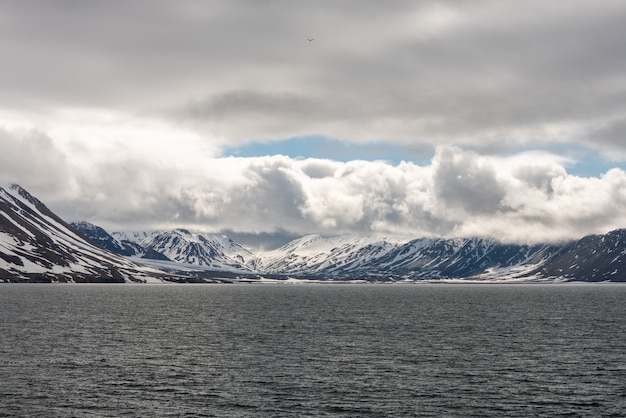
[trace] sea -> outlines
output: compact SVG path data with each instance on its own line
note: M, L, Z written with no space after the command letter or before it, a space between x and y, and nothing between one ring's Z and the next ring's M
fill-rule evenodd
M626 416L626 285L612 284L222 284L204 285L0 284L0 417L297 417L530 417L534 416L615 417Z

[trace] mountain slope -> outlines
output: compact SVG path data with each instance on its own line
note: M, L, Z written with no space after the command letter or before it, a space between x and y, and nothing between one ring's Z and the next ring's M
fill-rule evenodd
M99 246L108 250L116 254L127 256L131 256L140 254L144 252L143 248L133 242L126 240L116 240L101 227L85 221L69 223L71 227Z
M157 278L164 278L168 277L165 273L136 264L124 258L97 247L80 236L67 224L52 212L42 203L19 186L14 185L0 186L0 279L5 281L20 282L50 282L54 281L95 282L143 282Z
M412 241L403 246L386 258L380 261L379 268L390 270L396 274L415 279L450 278L477 278L485 275L492 270L497 270L508 275L515 271L526 272L534 266L539 266L558 251L558 247L547 245L537 245L533 246L512 244L503 244L492 240L480 238L458 238L456 239L420 239Z
M373 237L351 237L347 236L329 237L324 237L320 235L309 235L293 241L278 249L260 254L252 262L252 266L262 272L269 273L306 275L325 275L336 276L341 272L348 274L358 271L363 267L372 263L397 248L399 244L385 238Z
M100 227L91 223L84 221L71 223L70 226L88 239L103 248L116 254L124 256L136 256L142 258L167 261L171 261L166 256L151 248L145 248L136 242L125 238L121 238L121 235L116 235L110 234ZM145 236L143 234L139 236Z
M618 229L603 235L592 235L583 238L566 246L548 262L539 269L537 273L545 277L561 277L568 280L587 281L605 281L626 282L626 229Z
M224 235L206 235L193 233L185 229L175 229L173 230L160 232L143 239L137 243L144 248L154 250L164 255L171 260L176 262L201 266L216 270L249 273L255 272L247 264L253 257L252 253Z
M559 250L557 246L541 245L533 246L501 244L494 241L480 238L462 239L441 239L421 238L402 244L386 239L368 238L333 237L327 238L317 235L311 235L291 242L276 250L260 255L254 262L254 266L262 271L284 274L341 278L355 277L372 279L399 278L414 279L475 278L497 269L501 274L514 272L525 273L533 268L537 268Z

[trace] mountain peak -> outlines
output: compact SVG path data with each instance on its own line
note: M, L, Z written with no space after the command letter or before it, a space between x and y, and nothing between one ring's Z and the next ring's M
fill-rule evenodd
M225 270L249 273L253 271L245 265L254 256L250 252L224 235L209 235L193 233L183 228L178 228L173 230L159 232L140 240L139 244L146 248L150 248L161 253L173 261L181 263L203 266L217 270Z
M17 185L13 185L8 188L0 187L0 259L0 279L11 281L36 282L65 281L88 282L109 282L144 281L151 277L164 277L165 273L136 264L124 258L100 248L79 235L67 224L24 189Z

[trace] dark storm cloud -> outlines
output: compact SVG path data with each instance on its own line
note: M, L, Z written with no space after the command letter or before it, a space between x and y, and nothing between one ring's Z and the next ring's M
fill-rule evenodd
M316 133L351 141L388 139L409 143L455 143L473 147L477 142L506 143L584 140L591 146L604 148L603 142L577 135L605 118L623 118L626 113L626 56L621 52L625 35L626 5L613 0L557 2L534 1L506 2L394 2L392 6L372 1L327 1L306 3L283 1L126 1L88 2L57 0L53 1L4 2L1 6L0 46L4 54L0 104L45 110L56 107L101 107L134 114L151 113L208 133L216 133L228 142L311 134Z
M622 160L626 158L626 116L600 124L596 129L592 128L586 136L589 141L599 144L607 148L611 153L610 155L617 160Z
M211 119L229 112L220 122L248 120L223 128L234 138L311 133L323 126L336 136L349 139L390 137L405 141L443 141L471 146L488 141L495 146L505 140L508 144L575 140L579 131L598 119L626 114L625 58L622 49L626 8L615 2L590 5L583 2L552 4L533 2L500 5L496 2L484 2L482 6L440 2L436 8L421 6L412 10L414 21L404 17L402 30L397 29L400 15L384 15L388 21L367 16L374 28L388 26L386 34L376 30L364 31L368 22L346 17L346 27L325 28L333 42L311 50L309 56L275 63L278 71L283 65L293 65L294 72L283 87L277 82L246 90L244 94L226 90L207 97L203 113L190 107L190 117ZM423 21L437 20L442 12L444 22L437 29L422 30ZM249 99L246 106L234 107L228 99ZM445 11L451 15L449 26L445 24ZM591 146L602 145L589 139ZM315 97L325 97L325 102L318 101ZM259 128L252 133L248 126Z
M436 158L437 163L434 169L433 177L435 194L448 206L454 206L471 214L484 214L495 213L502 208L502 201L506 195L506 191L503 185L499 183L495 169L491 164L479 161L473 154L462 154L450 149L442 149Z
M59 195L64 195L64 189L71 187L73 183L69 165L65 155L57 148L50 137L40 131L27 131L13 132L0 129L0 182L8 183L21 182L21 186L47 191L42 197L47 197L54 194Z
M287 92L268 92L244 90L221 93L213 97L200 100L192 101L182 113L186 113L195 119L202 120L219 121L224 120L245 122L250 118L261 116L270 119L275 119L278 114L283 118L296 119L301 122L307 117L320 117L320 113L327 113L333 111L322 102L315 99Z

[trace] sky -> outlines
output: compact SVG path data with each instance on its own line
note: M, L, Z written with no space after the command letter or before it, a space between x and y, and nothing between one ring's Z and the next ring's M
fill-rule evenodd
M0 181L19 183L67 221L87 220L114 232L182 227L212 233L225 233L249 247L267 248L306 234L377 234L410 238L484 236L507 242L556 242L626 227L626 3L620 0L408 1L341 0L300 2L281 0L123 1L33 0L0 0Z

